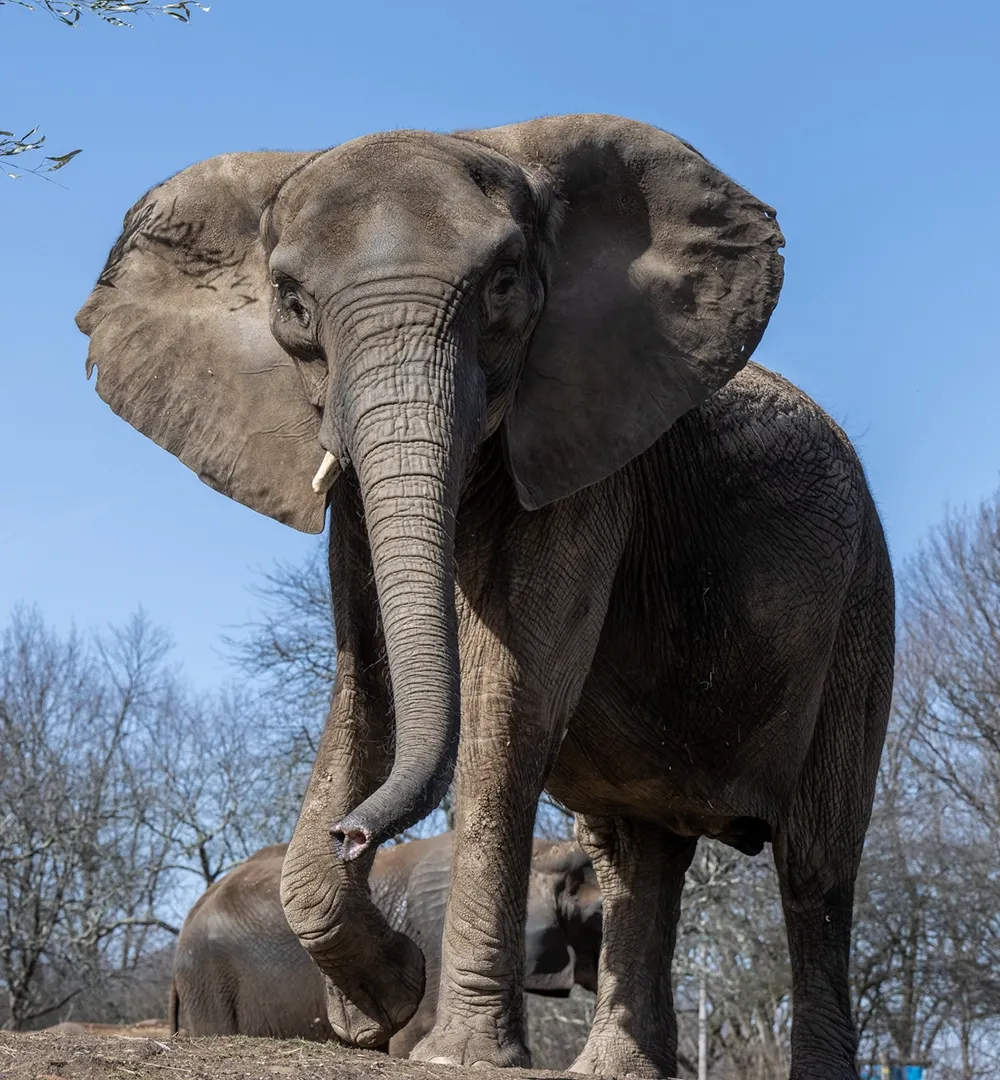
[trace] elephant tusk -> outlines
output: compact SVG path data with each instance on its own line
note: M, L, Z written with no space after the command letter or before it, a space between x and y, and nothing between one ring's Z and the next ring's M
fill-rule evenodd
M312 481L312 488L316 494L323 494L329 489L333 482L335 470L338 463L336 458L331 452L327 451L319 468Z

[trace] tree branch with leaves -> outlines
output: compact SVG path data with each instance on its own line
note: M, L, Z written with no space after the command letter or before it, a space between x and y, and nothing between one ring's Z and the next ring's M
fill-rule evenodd
M110 26L130 29L132 25L124 16L140 14L168 16L182 23L189 22L194 8L207 12L209 8L192 0L166 4L156 4L143 0L124 2L119 0L16 0L0 0L0 6L14 6L33 11L44 11L65 27L76 27L85 15L93 15ZM44 149L46 138L37 126L18 136L13 130L0 130L0 159L4 164L9 178L16 179L25 173L42 175L60 170L83 151L79 148L59 155L40 155Z

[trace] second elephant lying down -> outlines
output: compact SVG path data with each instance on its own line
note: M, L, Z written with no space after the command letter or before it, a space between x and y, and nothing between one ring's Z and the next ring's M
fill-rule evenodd
M182 1028L192 1035L230 1034L323 1040L334 1037L327 1019L323 976L287 925L279 897L280 874L287 844L264 848L216 882L199 898L184 922L175 953L170 1008L171 1030ZM525 989L538 994L567 995L575 983L595 992L601 937L601 897L589 860L576 843L535 840L526 921ZM433 1025L437 996L443 924L451 873L453 833L382 849L376 857L370 879L371 895L394 929L404 932L420 946L427 962L424 996L412 1020L389 1042L389 1053L403 1058Z

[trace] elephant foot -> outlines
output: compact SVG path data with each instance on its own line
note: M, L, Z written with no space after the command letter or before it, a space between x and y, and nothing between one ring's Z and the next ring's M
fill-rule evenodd
M418 946L403 934L393 932L388 947L368 963L359 963L347 968L325 972L327 1007L329 1023L337 1037L350 1045L368 1049L384 1048L394 1034L408 1022L416 1011L424 992L424 957Z
M644 1080L671 1080L676 1074L675 1061L671 1061L668 1056L642 1047L629 1035L619 1029L602 1035L592 1034L583 1050L568 1071L575 1073L590 1074L611 1077L638 1077Z
M503 1037L495 1026L478 1030L471 1019L466 1022L451 1024L443 1028L434 1027L413 1049L409 1054L410 1059L436 1064L478 1067L525 1068L530 1066L530 1055L521 1037Z

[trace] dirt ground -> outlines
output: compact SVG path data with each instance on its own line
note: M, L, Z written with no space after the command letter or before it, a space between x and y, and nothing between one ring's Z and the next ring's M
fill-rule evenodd
M447 1068L388 1058L380 1054L296 1040L281 1041L243 1037L179 1038L160 1039L135 1036L84 1035L68 1032L14 1033L0 1032L0 1079L5 1080L133 1080L137 1077L160 1080L487 1080L491 1071ZM496 1074L504 1080L567 1076L541 1070L504 1070Z

